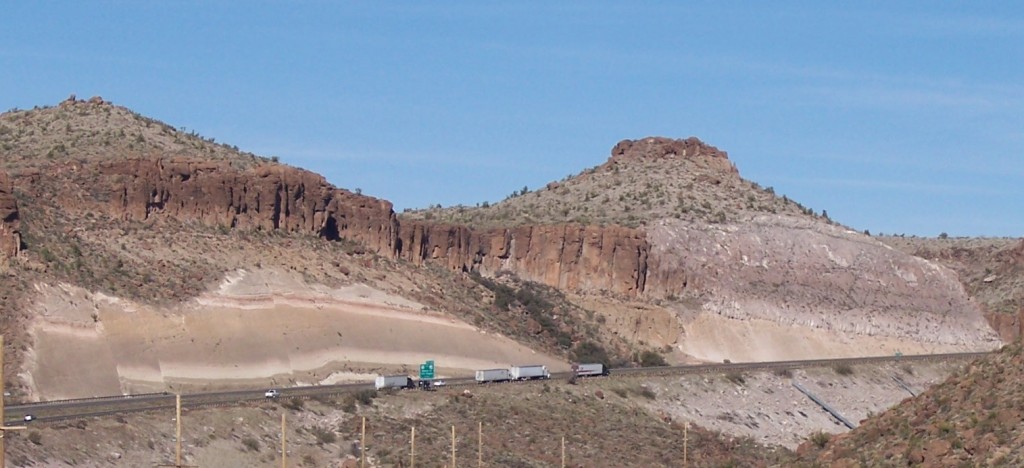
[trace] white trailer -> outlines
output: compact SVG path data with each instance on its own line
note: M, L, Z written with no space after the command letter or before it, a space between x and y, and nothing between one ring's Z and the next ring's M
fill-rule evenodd
M379 390L387 388L414 388L413 379L406 375L397 375L385 376L381 375L376 377L375 384L375 388Z
M550 374L546 367L542 365L527 365L525 366L514 366L509 369L509 371L513 380L550 379Z
M479 383L498 382L502 382L511 380L511 375L508 369L489 369L485 370L477 370L475 373L475 380Z
M585 364L579 364L574 367L577 376L600 376L609 374L608 370L602 363L587 363Z

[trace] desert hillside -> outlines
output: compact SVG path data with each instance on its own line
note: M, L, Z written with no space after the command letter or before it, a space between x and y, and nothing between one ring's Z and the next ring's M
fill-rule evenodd
M677 140L661 137L651 137L637 140L624 140L615 145L605 163L534 190L524 189L514 193L499 203L477 206L434 207L426 210L407 210L401 214L402 219L424 220L481 227L508 227L524 225L574 223L588 225L615 225L638 227L663 218L708 222L744 221L753 215L766 213L816 217L812 210L784 197L775 197L774 190L743 179L726 153L695 138Z
M637 352L622 340L597 333L597 318L540 285L511 281L482 284L479 278L406 262L396 256L397 223L389 202L335 188L318 175L240 152L95 98L87 101L70 99L57 106L0 114L2 241L2 326L8 345L5 377L16 399L48 399L170 389L194 389L366 379L375 373L415 369L423 360L434 358L443 375L464 375L476 368L538 361L562 370L577 348L605 350L607 358L626 363ZM495 305L497 295L509 297Z
M620 142L603 165L535 192L521 194L495 206L395 215L389 202L335 187L317 174L277 163L172 127L97 98L83 101L72 98L56 106L0 115L2 230L4 331L11 336L9 375L20 398L48 398L189 385L207 387L274 382L314 382L412 367L425 358L445 358L437 364L456 373L507 361L536 360L560 369L567 361L594 358L620 364L639 363L653 352L672 363L700 360L758 360L992 349L1000 341L950 269L887 247L741 178L725 153L697 140L646 139ZM599 220L553 210L557 205L575 210L610 209ZM487 214L530 212L530 220ZM92 354L103 357L86 363L72 357Z
M441 208L401 213L400 224L423 233L406 255L487 274L505 271L585 296L626 296L651 305L655 314L674 316L676 322L652 342L673 349L677 358L755 360L989 349L999 344L978 303L971 298L952 269L894 249L867 235L844 227L742 177L725 153L696 139L648 138L617 143L605 163L536 191L523 191L490 206ZM625 305L611 316L631 315Z

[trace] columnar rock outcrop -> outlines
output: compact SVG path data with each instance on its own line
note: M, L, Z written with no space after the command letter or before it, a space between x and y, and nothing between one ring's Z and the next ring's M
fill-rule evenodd
M571 291L605 291L636 296L644 291L647 274L647 259L649 248L644 231L616 226L586 226L573 224L540 226L523 226L512 228L474 231L469 227L421 222L408 222L401 227L396 255L413 263L434 262L441 263L452 270L473 271L490 276L506 270L522 278Z
M181 158L157 158L99 162L95 168L58 169L76 180L74 184L91 192L85 203L112 216L128 220L144 221L161 217L197 221L206 225L266 231L275 230L312 234L333 240L345 238L359 242L381 254L392 256L397 232L397 221L390 202L335 188L316 173L275 164L264 164L243 170L232 167L228 162Z
M10 178L6 172L0 172L0 260L4 260L12 258L18 255L21 243L20 232L20 216L17 201L14 194L13 185Z

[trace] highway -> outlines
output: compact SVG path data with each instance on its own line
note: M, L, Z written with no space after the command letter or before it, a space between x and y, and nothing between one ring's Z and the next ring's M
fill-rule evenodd
M175 406L175 395L169 392L53 401L5 406L6 425L22 424L24 415L30 414L35 417L33 424L156 410L173 410ZM759 372L792 369L896 363L928 362L958 360L972 360L990 353L960 353L803 360L764 362L720 363L656 367L633 367L612 369L609 378L620 376L662 376L709 373ZM258 389L181 394L182 408L197 408L213 406L228 406L265 399L265 388ZM280 399L307 398L345 394L374 388L373 382L279 388ZM449 387L477 385L472 377L445 379ZM572 372L552 373L552 379L568 379Z

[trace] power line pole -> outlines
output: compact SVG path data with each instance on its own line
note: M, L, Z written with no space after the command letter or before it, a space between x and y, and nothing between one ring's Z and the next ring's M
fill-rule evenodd
M565 445L565 438L566 437L562 436L561 441L561 468L565 468L566 464Z
M411 443L410 464L410 468L415 468L415 425L411 429Z
M176 416L175 420L176 424L176 456L174 465L168 464L156 465L160 467L191 468L198 468L198 465L182 465L182 456L181 452L182 444L181 415L181 395L176 393Z
M686 468L688 465L687 455L688 443L688 432L689 422L684 422L684 438L683 443L684 441L683 454L683 467Z
M452 432L451 455L451 468L456 468L456 443L455 426L453 425L451 426Z
M282 468L287 468L287 452L286 429L286 413L282 411L281 420L281 442L282 464Z

